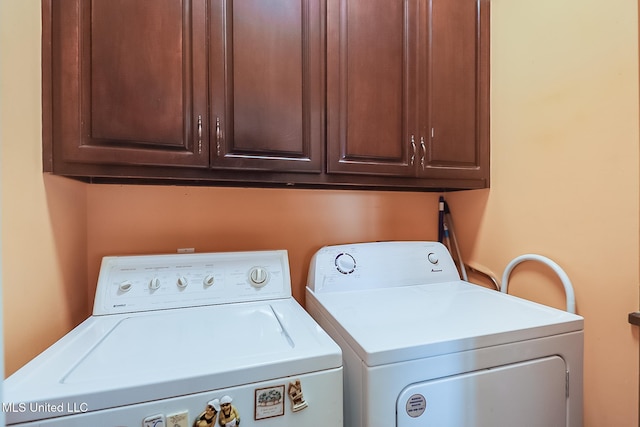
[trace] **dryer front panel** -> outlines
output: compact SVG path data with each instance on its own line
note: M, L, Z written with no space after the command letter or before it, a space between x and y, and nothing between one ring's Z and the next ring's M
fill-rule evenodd
M539 427L561 427L567 425L567 368L563 359L557 355L544 358L432 380L408 386L399 395L396 406L397 427L437 426L442 427L511 427L516 426Z

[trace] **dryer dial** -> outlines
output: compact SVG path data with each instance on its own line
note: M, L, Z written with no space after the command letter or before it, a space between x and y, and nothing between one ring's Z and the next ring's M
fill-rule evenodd
M350 274L354 272L356 267L356 261L354 257L348 253L340 253L335 259L335 264L336 268L340 273L345 274Z
M430 263L435 264L433 265L438 264L439 260L439 259L436 253L432 252L428 253L427 257Z

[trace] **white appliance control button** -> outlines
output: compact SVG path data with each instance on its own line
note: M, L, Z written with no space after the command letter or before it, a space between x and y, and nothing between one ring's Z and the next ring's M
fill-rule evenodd
M205 287L209 287L213 285L215 281L215 280L213 275L207 275L203 280L203 284Z
M266 285L268 282L269 275L267 270L262 267L253 267L249 273L249 281L251 285L256 288L260 288Z
M177 280L177 286L182 289L186 288L188 285L188 281L186 277L182 276Z
M152 290L156 290L160 288L160 282L159 278L155 277L149 282L149 289Z
M335 265L338 271L343 274L350 274L354 272L356 267L356 263L355 258L351 255L347 253L340 253L335 260Z
M133 284L131 281L127 280L125 280L119 284L119 290L122 292L127 292L132 288Z
M430 252L427 257L430 263L431 262L433 264L437 264L439 261L438 257L435 253L431 252Z

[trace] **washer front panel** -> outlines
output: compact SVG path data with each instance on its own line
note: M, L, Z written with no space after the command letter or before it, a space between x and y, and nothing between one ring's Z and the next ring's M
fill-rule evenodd
M62 408L60 412L44 414L47 418L42 420L16 424L11 421L21 409L16 405L16 413L7 413L8 426L33 427L76 427L99 426L156 427L193 426L195 421L203 414L208 403L216 399L220 400L225 396L229 396L240 417L242 427L290 427L313 426L343 426L342 395L342 367L328 370L278 378L268 381L245 384L226 388L218 388L215 382L210 383L210 388L206 391L159 400L120 406L96 411L94 407L81 401L75 405L65 403L52 409ZM294 411L292 401L288 395L289 385L298 381L308 406L302 410ZM260 395L266 391L275 390L280 394L282 399L268 408L261 404ZM33 408L25 406L23 411L28 412ZM217 420L213 427L220 425Z

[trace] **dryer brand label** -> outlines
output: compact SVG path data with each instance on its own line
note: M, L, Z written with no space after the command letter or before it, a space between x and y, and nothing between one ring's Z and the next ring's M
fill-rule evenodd
M406 407L406 412L410 417L415 418L419 417L425 412L426 408L426 400L424 396L420 394L414 394L407 400Z

